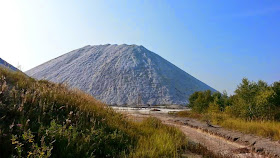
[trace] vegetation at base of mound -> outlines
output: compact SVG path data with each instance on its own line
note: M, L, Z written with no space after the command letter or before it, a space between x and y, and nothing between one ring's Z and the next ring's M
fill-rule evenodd
M209 91L200 92L196 92L190 96L190 102L189 106L193 109L190 111L184 111L176 113L175 115L183 117L189 117L204 120L210 120L212 123L220 125L226 128L231 129L238 130L247 133L255 134L260 136L267 137L271 138L275 140L280 140L280 82L276 82L271 85L269 85L263 81L253 82L248 81L248 79L243 79L241 84L237 88L234 95L228 97L226 93L222 94L218 93L212 93Z
M86 94L77 90L71 90L62 84L56 84L43 80L38 81L27 76L19 72L11 72L6 69L0 69L0 157L84 157L179 157L184 148L186 147L187 141L185 137L178 129L164 125L158 120L154 118L149 118L141 122L132 122L128 120L121 114L115 112L110 108Z

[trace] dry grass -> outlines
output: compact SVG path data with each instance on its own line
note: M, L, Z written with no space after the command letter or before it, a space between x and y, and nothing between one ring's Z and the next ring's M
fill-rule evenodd
M179 151L183 151L187 142L187 140L183 133L177 129L169 126L163 125L160 121L160 120L153 118L149 118L140 123L137 123L141 129L145 132L144 136L141 136L137 145L136 146L135 150L130 155L130 157L136 157L134 158L143 157L180 157L181 152L177 152Z
M203 115L195 112L189 111L178 111L180 112L173 113L173 115L181 117L187 117L191 118L200 119L204 116Z
M276 140L280 140L280 122L276 121L258 121L256 120L248 121L238 118L234 118L222 113L212 113L200 114L190 111L182 111L174 114L172 114L181 117L186 117L193 118L201 120L211 120L212 124L216 124L228 129L235 130L245 133L257 135L263 137L270 138Z
M250 134L254 134L260 136L274 139L275 140L280 140L280 122L270 121L245 121L241 119L233 118L224 118L223 121L219 121L219 123L218 124L228 129L238 130L239 131Z

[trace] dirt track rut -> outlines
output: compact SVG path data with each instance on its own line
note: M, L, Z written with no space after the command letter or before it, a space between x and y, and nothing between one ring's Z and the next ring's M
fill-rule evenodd
M198 143L204 146L209 150L224 157L250 158L252 157L256 158L271 157L278 157L276 156L269 156L264 152L255 152L252 148L252 144L248 143L244 143L237 141L235 141L235 137L232 139L226 139L226 137L224 137L212 132L212 133L207 130L195 127L194 126L187 123L185 122L191 120L188 120L176 117L173 117L167 114L154 113L148 114L142 114L137 112L131 113L132 112L129 113L125 113L128 115L132 118L140 120L146 117L150 117L151 116L155 117L159 119L165 124L178 127L189 139L196 143ZM219 130L223 130L221 129L217 129L217 131ZM205 125L206 127L206 123L204 123Z

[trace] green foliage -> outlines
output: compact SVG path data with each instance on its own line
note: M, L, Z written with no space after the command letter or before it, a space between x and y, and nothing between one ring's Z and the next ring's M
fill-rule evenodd
M227 98L227 96L222 94L218 92L213 93L212 94L210 90L206 90L208 91L202 91L196 92L191 95L189 99L189 107L193 109L192 110L198 113L206 113L208 109L210 105L212 110L215 103L215 106L220 110L224 110Z
M199 119L203 120L212 121L212 123L220 125L227 128L237 130L248 133L256 134L261 136L268 137L278 140L280 139L280 122L280 82L276 82L269 86L265 81L252 82L245 78L244 78L240 84L235 91L235 94L229 97L227 95L225 92L222 94L218 93L202 92L196 92L190 97L189 104L192 109L191 111L185 111L176 113L175 115L185 117L190 117Z
M275 95L272 101L273 103L276 107L280 107L280 82L275 82L274 84L273 82L272 88L275 93Z
M268 86L268 84L263 81L258 81L257 83L248 81L248 79L243 79L242 82L237 88L235 92L236 93L232 98L232 106L228 110L228 114L232 115L233 116L243 118L249 120L255 119L266 120L272 120L276 119L277 113L277 104L274 104L277 102L275 98L279 97L280 92L277 94L275 90L274 91L273 86ZM277 84L276 82L275 85Z
M190 102L189 106L193 109L191 110L198 113L204 113L209 112L207 113L213 114L221 112L224 112L233 117L236 117L248 120L280 120L280 82L276 82L269 86L266 82L262 81L255 82L251 82L247 79L245 77L235 91L235 95L228 97L225 91L223 94L217 92L212 94L210 91L196 92L190 96L189 102Z
M209 90L202 92L196 92L192 95L190 96L189 101L190 102L189 107L190 107L195 111L199 113L205 112L209 105L209 103L213 101L213 96L212 98L211 91Z
M45 141L45 137L43 136L40 140L39 144L34 142L34 137L35 137L31 132L30 130L29 130L25 132L19 137L16 135L12 135L12 140L11 138L12 143L15 147L17 155L17 157L30 157L43 158L47 158L51 156L51 152L53 148L52 145L52 143L46 144Z
M143 122L139 123L132 122L128 120L121 114L117 113L112 109L88 95L75 89L70 90L64 84L54 84L44 80L38 81L31 78L19 72L11 72L5 69L0 69L0 157L136 157L141 154L147 157L170 157L170 155L178 156L180 152L181 147L185 145L185 138L179 131L172 127L168 127L162 124L159 120L153 119L149 119ZM163 135L163 140L158 137ZM157 145L153 146L154 140ZM160 151L155 154L154 151Z

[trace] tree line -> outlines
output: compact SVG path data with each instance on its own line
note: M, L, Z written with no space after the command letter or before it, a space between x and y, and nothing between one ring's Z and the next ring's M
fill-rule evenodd
M255 81L250 81L245 77L240 84L236 88L234 95L228 96L226 92L221 93L219 92L214 92L214 93L209 90L205 91L199 91L192 94L189 99L189 107L193 109L191 110L198 113L223 113L233 117L241 118L247 120L280 120L280 82L275 82L270 85L263 81L253 82Z

